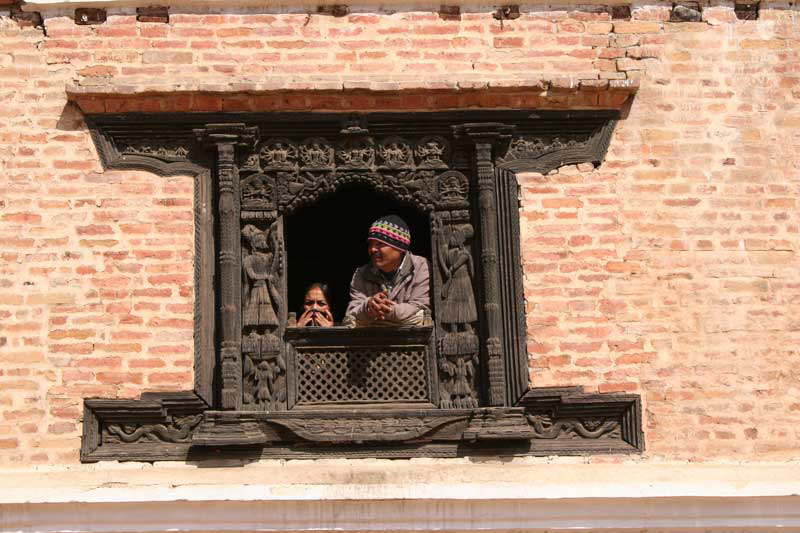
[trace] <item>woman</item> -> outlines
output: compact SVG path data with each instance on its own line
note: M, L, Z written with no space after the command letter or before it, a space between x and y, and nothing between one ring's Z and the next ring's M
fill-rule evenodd
M330 303L329 287L323 283L315 282L308 287L305 293L303 305L303 311L297 322L297 327L332 327L334 324Z

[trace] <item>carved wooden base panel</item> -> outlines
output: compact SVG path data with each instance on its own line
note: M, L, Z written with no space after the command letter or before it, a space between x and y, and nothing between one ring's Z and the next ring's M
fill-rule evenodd
M635 453L643 450L639 396L586 394L578 388L541 388L530 390L517 407L465 409L359 409L272 413L245 411L201 411L190 393L151 395L142 400L86 400L82 460L88 462L104 460L203 460L213 458L249 458L378 457L395 458L428 457L455 457L486 454L507 456L597 453Z
M86 399L81 460L189 460L216 457L449 457L480 454L533 455L642 451L640 399L634 395L589 395L576 388L529 389L519 237L519 172L547 172L565 164L602 163L619 112L613 111L476 110L455 112L156 114L92 115L86 118L105 168L150 170L160 175L191 174L195 175L195 389L190 392L144 394L140 400ZM298 328L290 318L288 236L298 210L358 185L414 211L430 245L430 306L420 327ZM331 231L319 238L336 238Z

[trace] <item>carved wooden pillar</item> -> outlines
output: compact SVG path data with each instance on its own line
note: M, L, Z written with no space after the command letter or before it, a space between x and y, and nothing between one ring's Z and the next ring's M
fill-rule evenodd
M475 163L478 181L478 200L482 240L481 257L484 297L484 315L486 323L486 332L485 347L489 395L488 402L490 406L501 406L505 404L505 367L502 350L502 328L500 312L500 301L498 259L498 237L496 217L496 195L494 177L493 146L499 141L508 138L513 130L512 126L496 123L463 124L454 128L456 136L470 138L475 145Z
M200 141L216 151L216 172L218 191L218 209L220 229L218 260L220 271L220 304L221 336L220 351L222 386L221 395L221 408L228 410L240 410L242 406L242 366L241 343L241 251L240 228L240 200L238 168L236 164L236 147L253 146L258 129L239 124L209 124L205 128L194 130Z

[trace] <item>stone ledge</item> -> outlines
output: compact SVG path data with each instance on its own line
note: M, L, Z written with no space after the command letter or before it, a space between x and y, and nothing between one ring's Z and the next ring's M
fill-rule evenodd
M726 531L800 527L800 465L796 463L759 465L615 464L547 464L540 460L517 460L506 463L477 464L468 460L354 461L261 462L241 467L200 468L184 464L86 466L30 472L0 471L4 483L0 491L0 530L29 532L72 531L294 531L317 530L360 531L469 531L511 529L525 532L567 529L667 528L671 531L708 531L720 528Z
M263 8L266 4L270 7L299 7L325 5L349 4L340 0L275 0L268 2L261 0L164 0L157 3L161 6L184 7L223 6L227 8L231 6L251 6ZM61 9L59 8L73 9L79 7L105 7L109 8L130 7L137 7L149 4L140 0L29 0L24 2L27 10ZM410 2L406 0L389 0L381 3L383 9L389 10L393 4L406 8L410 6L421 7L421 6L439 8L440 3L427 0L414 0ZM580 5L586 6L593 5L597 6L620 5L626 4L626 0L582 0ZM459 5L485 6L487 4L481 0L460 0ZM544 0L534 0L530 5L550 5L551 2ZM361 2L354 5L362 5Z
M520 458L507 461L465 459L357 460L337 459L246 462L229 461L136 463L105 463L24 470L1 470L0 504L47 503L87 503L183 500L192 501L223 500L373 500L396 499L440 500L465 499L469 500L611 498L667 498L678 497L711 498L797 496L800 492L800 463L730 464L638 463L632 462L581 464L585 459Z
M112 81L81 82L67 86L66 91L69 96L115 95L126 96L145 94L206 93L233 94L258 94L276 91L337 91L360 90L377 92L414 91L463 91L483 89L513 89L544 92L612 91L633 94L639 90L639 80L613 80L566 78L547 79L510 77L487 80L483 77L452 79L427 79L423 82L418 78L375 80L337 78L313 78L302 80L288 77L271 79L265 82L238 82L220 78L219 82L185 83L164 83L153 80L148 80L117 78Z

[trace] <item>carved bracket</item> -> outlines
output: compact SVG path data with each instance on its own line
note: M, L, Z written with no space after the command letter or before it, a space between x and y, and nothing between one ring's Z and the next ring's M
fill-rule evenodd
M164 458L186 457L190 447L193 434L204 417L203 413L210 406L193 392L143 393L140 400L88 399L84 401L84 422L81 451L81 460L85 462L104 460L117 460L130 457L134 460L156 460Z

